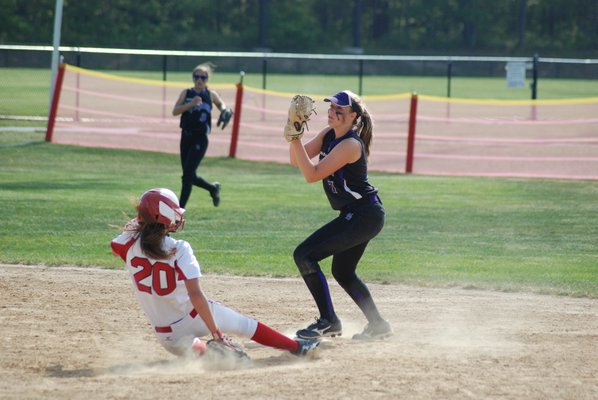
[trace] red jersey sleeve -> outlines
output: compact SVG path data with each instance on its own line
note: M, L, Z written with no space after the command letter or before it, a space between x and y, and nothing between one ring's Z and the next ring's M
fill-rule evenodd
M126 262L127 253L131 246L135 243L136 239L134 235L129 232L124 232L120 235L111 241L111 246L112 250L115 255L120 257Z

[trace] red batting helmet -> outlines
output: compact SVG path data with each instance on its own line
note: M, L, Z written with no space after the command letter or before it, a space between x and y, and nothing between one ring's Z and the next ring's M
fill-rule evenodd
M159 223L165 225L171 233L183 228L184 223L184 216L185 210L179 206L179 201L177 197L171 190L164 188L157 188L146 191L141 197L137 207L139 220L149 223Z

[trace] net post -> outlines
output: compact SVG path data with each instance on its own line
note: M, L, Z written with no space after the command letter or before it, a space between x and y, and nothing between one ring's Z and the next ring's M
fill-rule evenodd
M162 81L163 83L162 86L162 121L166 120L166 111L167 89L167 83L166 85L167 77L167 55L163 55L162 70L163 77Z
M359 74L358 81L359 79L358 86L358 95L361 96L363 95L363 76L364 64L362 59L360 59L359 62Z
M535 121L537 117L536 106L537 95L538 77L538 70L539 58L538 54L534 54L532 62L532 81L531 85L532 93L531 97L532 101L531 110L531 120Z
M451 97L452 69L452 61L449 61L447 65L447 97L449 98Z
M532 101L537 99L537 94L538 74L538 70L539 58L538 54L534 54L532 61L532 72L531 97Z
M416 122L417 108L418 98L417 93L413 92L411 97L410 108L410 112L408 134L408 138L406 160L406 165L405 172L411 175L413 168L414 147L415 141L415 132Z
M61 90L65 69L66 64L61 63L56 77L56 81L54 87L54 91L52 96L52 100L51 107L49 111L49 115L45 139L46 142L51 142L53 133L58 106Z
M229 152L229 157L235 159L239 132L240 119L242 107L243 93L243 83L244 71L241 71L240 76L240 82L236 84L237 92L236 90L235 107L233 117L232 131Z
M76 90L75 111L75 121L79 122L80 121L79 117L80 103L80 73L78 70L76 73ZM76 66L81 69L81 54L80 49L77 53L77 55L76 60L77 64Z

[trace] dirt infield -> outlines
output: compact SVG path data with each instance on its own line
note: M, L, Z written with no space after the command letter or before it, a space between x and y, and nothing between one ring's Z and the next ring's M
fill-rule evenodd
M510 399L598 399L598 300L458 289L421 288L398 285L371 285L371 289L384 315L392 321L396 335L388 341L369 344L355 343L349 338L365 324L361 314L336 284L331 284L331 291L344 325L343 337L325 340L316 359L303 360L282 352L245 342L254 363L246 368L218 370L198 362L177 360L159 346L146 319L139 308L125 272L104 269L54 268L0 265L0 399L161 399L165 398L200 399L470 399L493 398ZM208 274L202 280L203 287L211 297L254 317L290 335L316 316L316 309L300 279L282 279L212 276Z

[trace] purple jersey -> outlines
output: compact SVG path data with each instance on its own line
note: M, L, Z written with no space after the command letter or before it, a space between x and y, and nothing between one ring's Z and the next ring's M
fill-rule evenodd
M357 161L345 165L331 175L322 180L323 184L324 190L333 209L340 210L354 202L368 196L376 194L378 190L368 182L367 167L367 158L363 141L356 132L352 130L339 138L335 138L334 130L330 129L324 136L319 158L321 160L329 154L335 146L344 140L351 138L358 140L361 145L361 156Z

